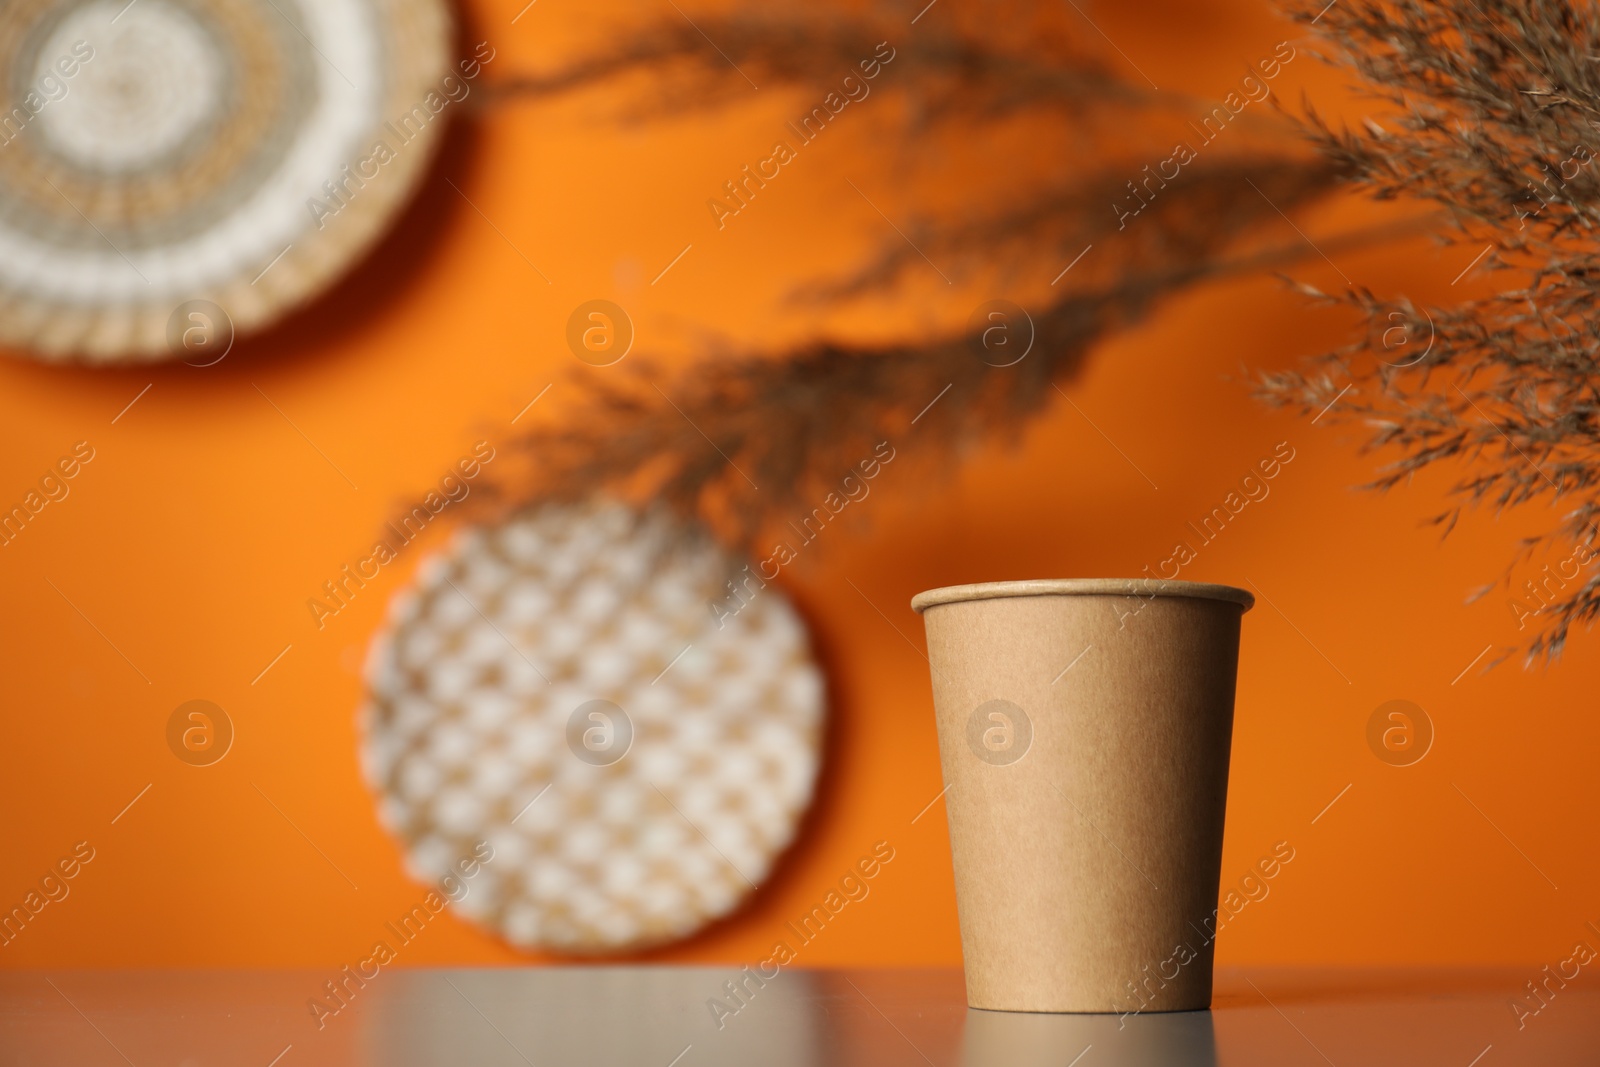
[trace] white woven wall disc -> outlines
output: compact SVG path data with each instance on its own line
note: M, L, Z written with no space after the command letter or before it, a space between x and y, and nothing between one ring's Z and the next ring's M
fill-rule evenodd
M456 909L517 945L578 955L630 951L686 937L739 905L767 876L809 804L818 770L825 690L801 620L776 586L759 589L719 627L711 602L738 606L724 584L736 568L732 557L668 518L604 506L543 509L461 535L448 553L421 568L414 592L398 597L369 662L370 702L363 712L363 763L385 826L402 841L413 876L436 883L487 841L495 854L465 885Z
M0 28L0 341L51 359L75 357L104 363L189 357L168 339L175 310L192 300L221 307L236 332L258 329L332 284L378 236L413 191L462 95L462 73L451 65L452 17L438 0L8 0Z

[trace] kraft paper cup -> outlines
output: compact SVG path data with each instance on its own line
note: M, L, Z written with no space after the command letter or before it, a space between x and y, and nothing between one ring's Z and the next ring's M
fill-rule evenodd
M1174 581L1096 579L1005 582L934 589L915 596L911 606L923 614L927 635L969 1003L973 1008L1041 1012L1143 1012L1205 1009L1210 1005L1214 938L1241 617L1254 603L1251 593L1226 586Z

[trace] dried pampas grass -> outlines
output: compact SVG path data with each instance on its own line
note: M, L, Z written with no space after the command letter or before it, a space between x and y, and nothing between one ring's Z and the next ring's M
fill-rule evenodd
M795 300L826 303L893 298L928 261L946 264L952 283L981 281L1028 308L1035 341L1025 360L1003 367L984 350L984 325L884 342L829 336L790 347L737 346L677 377L664 377L637 356L610 384L586 385L588 400L575 415L533 432L525 442L539 460L521 496L573 502L601 488L659 501L708 523L726 542L747 547L767 527L813 504L880 441L898 441L916 424L916 463L937 474L964 444L985 435L1013 433L1059 397L1055 388L1081 369L1094 343L1140 319L1162 299L1212 276L1297 259L1305 248L1262 248L1252 233L1336 189L1340 166L1294 143L1285 124L1265 111L1241 116L1217 145L1205 147L1131 219L1125 216L1144 165L1169 155L1186 116L1206 113L1198 102L1156 92L1081 49L1086 27L1072 10L1012 2L1001 11L947 12L913 26L899 9L691 14L627 32L568 67L507 82L499 99L538 99L636 79L642 91L628 121L663 121L688 107L735 106L752 98L751 84L805 101L887 40L896 57L872 86L871 111L844 117L872 125L871 156L914 202L918 179L950 144L989 167L939 169L938 203L959 205L929 212L853 271L800 285ZM997 148L1020 124L1030 132L1028 159ZM1069 273L1062 270L1092 245L1095 253Z
M1445 461L1466 467L1453 489L1457 503L1434 518L1448 533L1466 507L1488 505L1501 510L1542 502L1562 510L1546 532L1525 540L1504 574L1510 587L1516 567L1534 553L1588 557L1594 550L1600 503L1600 408L1595 351L1600 335L1600 247L1596 246L1600 185L1600 17L1591 5L1503 0L1344 0L1336 5L1300 4L1292 12L1337 48L1333 61L1353 73L1387 109L1359 130L1334 129L1312 112L1305 127L1322 152L1374 198L1430 201L1446 209L1455 226L1448 239L1479 255L1475 268L1505 279L1507 288L1443 308L1419 308L1404 297L1386 300L1360 289L1332 298L1357 310L1366 326L1351 346L1323 355L1304 370L1263 376L1259 385L1265 400L1367 426L1366 449L1392 456L1371 485L1385 490ZM1591 624L1600 611L1600 574L1578 571L1553 584L1511 589L1528 662L1558 658L1575 623Z

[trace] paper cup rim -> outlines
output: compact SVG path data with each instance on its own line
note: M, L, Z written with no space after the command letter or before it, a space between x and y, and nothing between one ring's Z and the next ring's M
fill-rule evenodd
M912 609L920 613L934 606L967 601L1034 596L1154 596L1183 597L1212 600L1235 604L1246 612L1254 606L1255 598L1251 592L1227 585L1176 580L1096 578L1092 579L1048 579L992 582L941 587L919 593L910 600Z

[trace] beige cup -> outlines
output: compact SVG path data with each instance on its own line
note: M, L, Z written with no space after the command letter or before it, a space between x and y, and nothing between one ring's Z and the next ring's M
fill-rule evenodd
M925 617L969 1004L974 1008L1044 1012L1137 1012L1205 1009L1211 999L1213 950L1241 617L1255 599L1242 589L1191 582L1099 579L1006 582L935 589L915 596L911 605Z

